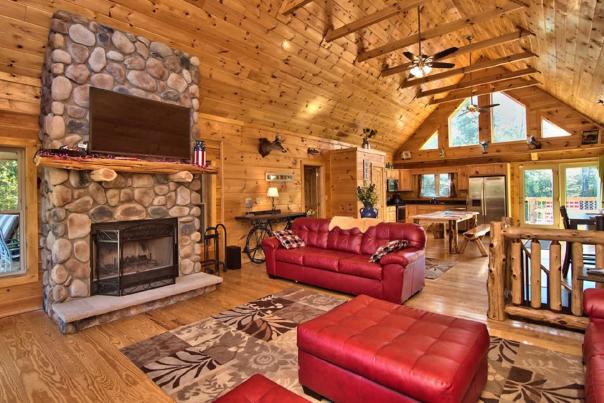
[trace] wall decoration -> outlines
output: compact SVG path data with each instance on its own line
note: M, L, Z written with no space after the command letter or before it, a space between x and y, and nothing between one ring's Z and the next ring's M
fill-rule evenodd
M406 160L408 160L412 158L412 156L411 151L402 151L401 155L401 159Z
M368 184L370 182L371 178L371 162L368 160L363 160L363 180L365 184Z
M267 172L265 176L266 181L269 182L288 182L293 181L294 176L293 175L289 173L285 173Z
M529 149L541 149L542 145L534 136L529 136L526 141L529 147Z
M488 148L490 143L489 141L481 141L480 144L482 148L482 153L485 154L488 152Z
M582 132L582 135L581 144L584 145L598 144L599 140L599 130L595 129L597 130L587 130Z
M319 149L311 147L310 147L308 148L307 149L307 154L310 156L315 156L320 154L322 152Z
M284 140L280 135L276 135L274 140L272 142L266 138L259 138L259 152L263 158L270 154L273 150L277 150L283 152L281 153L286 153L287 151L283 144Z

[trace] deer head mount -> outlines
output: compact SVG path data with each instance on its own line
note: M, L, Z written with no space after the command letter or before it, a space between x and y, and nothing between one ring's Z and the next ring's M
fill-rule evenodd
M277 134L272 142L265 138L259 138L259 153L263 158L270 154L274 150L279 150L285 154L288 150L283 146L284 141L282 137Z

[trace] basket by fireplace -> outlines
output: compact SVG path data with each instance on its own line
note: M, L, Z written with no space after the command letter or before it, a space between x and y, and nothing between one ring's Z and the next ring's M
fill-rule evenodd
M93 224L91 231L91 261L92 265L91 294L96 295L108 295L119 296L131 294L175 283L178 272L178 222L176 218L166 219L127 221Z

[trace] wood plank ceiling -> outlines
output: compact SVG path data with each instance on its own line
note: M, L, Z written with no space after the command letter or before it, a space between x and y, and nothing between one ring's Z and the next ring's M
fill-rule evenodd
M415 99L416 87L400 88L404 74L379 77L383 68L406 62L400 50L361 62L356 61L358 54L417 33L415 8L402 7L400 13L359 31L329 42L322 39L331 27L338 28L397 3L405 5L421 3L416 0L391 1L375 0L317 0L311 1L252 0L0 0L0 71L39 78L51 13L59 9L97 19L99 22L171 44L201 58L202 112L306 134L341 140L359 144L362 127L376 128L379 133L374 143L384 150L393 151L407 139L433 110L428 97ZM604 60L603 45L604 3L600 0L527 0L529 7L425 41L424 53L432 54L449 46L461 47L468 44L465 36L471 34L477 42L526 28L537 35L475 52L474 61L481 55L492 60L529 50L541 57L513 62L511 70L525 69L529 65L542 72L536 76L543 84L544 89L599 122L604 121L604 106L597 104L598 99L604 98ZM496 6L507 7L510 2L479 0L425 0L421 31L426 31L460 19L490 11ZM421 85L424 91L457 83L460 75ZM468 52L451 59L459 67L468 66ZM285 15L280 14L280 9L298 3L308 3ZM10 99L10 88L1 88L0 99ZM405 49L417 52L417 45L411 45Z

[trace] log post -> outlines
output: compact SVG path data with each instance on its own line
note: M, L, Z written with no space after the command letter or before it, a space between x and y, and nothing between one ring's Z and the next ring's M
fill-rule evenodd
M576 316L582 316L583 312L583 281L578 278L582 274L584 266L583 261L583 244L579 242L573 242L572 247L572 266L571 264L572 275L571 310L572 314Z
M511 246L511 254L510 258L511 260L512 282L511 288L512 290L512 303L516 305L522 304L522 275L521 258L522 260L521 251L521 242L515 239Z
M491 238L489 260L489 270L487 282L488 300L488 310L487 315L489 319L502 321L506 319L505 307L504 280L505 264L505 240L502 233L502 222L491 222Z
M99 168L101 169L97 169L90 172L90 179L97 182L109 182L115 180L117 176L117 174L115 170L107 168Z
M598 243L595 247L596 256L595 259L595 267L600 269L604 269L604 245ZM604 283L598 282L595 283L596 288L602 288L604 287Z
M531 294L530 303L531 307L537 309L541 308L541 245L538 239L533 239L531 243L530 286Z
M550 247L550 255L549 259L550 263L549 286L549 291L550 309L553 311L558 312L562 310L561 299L561 247L559 241L552 241Z

